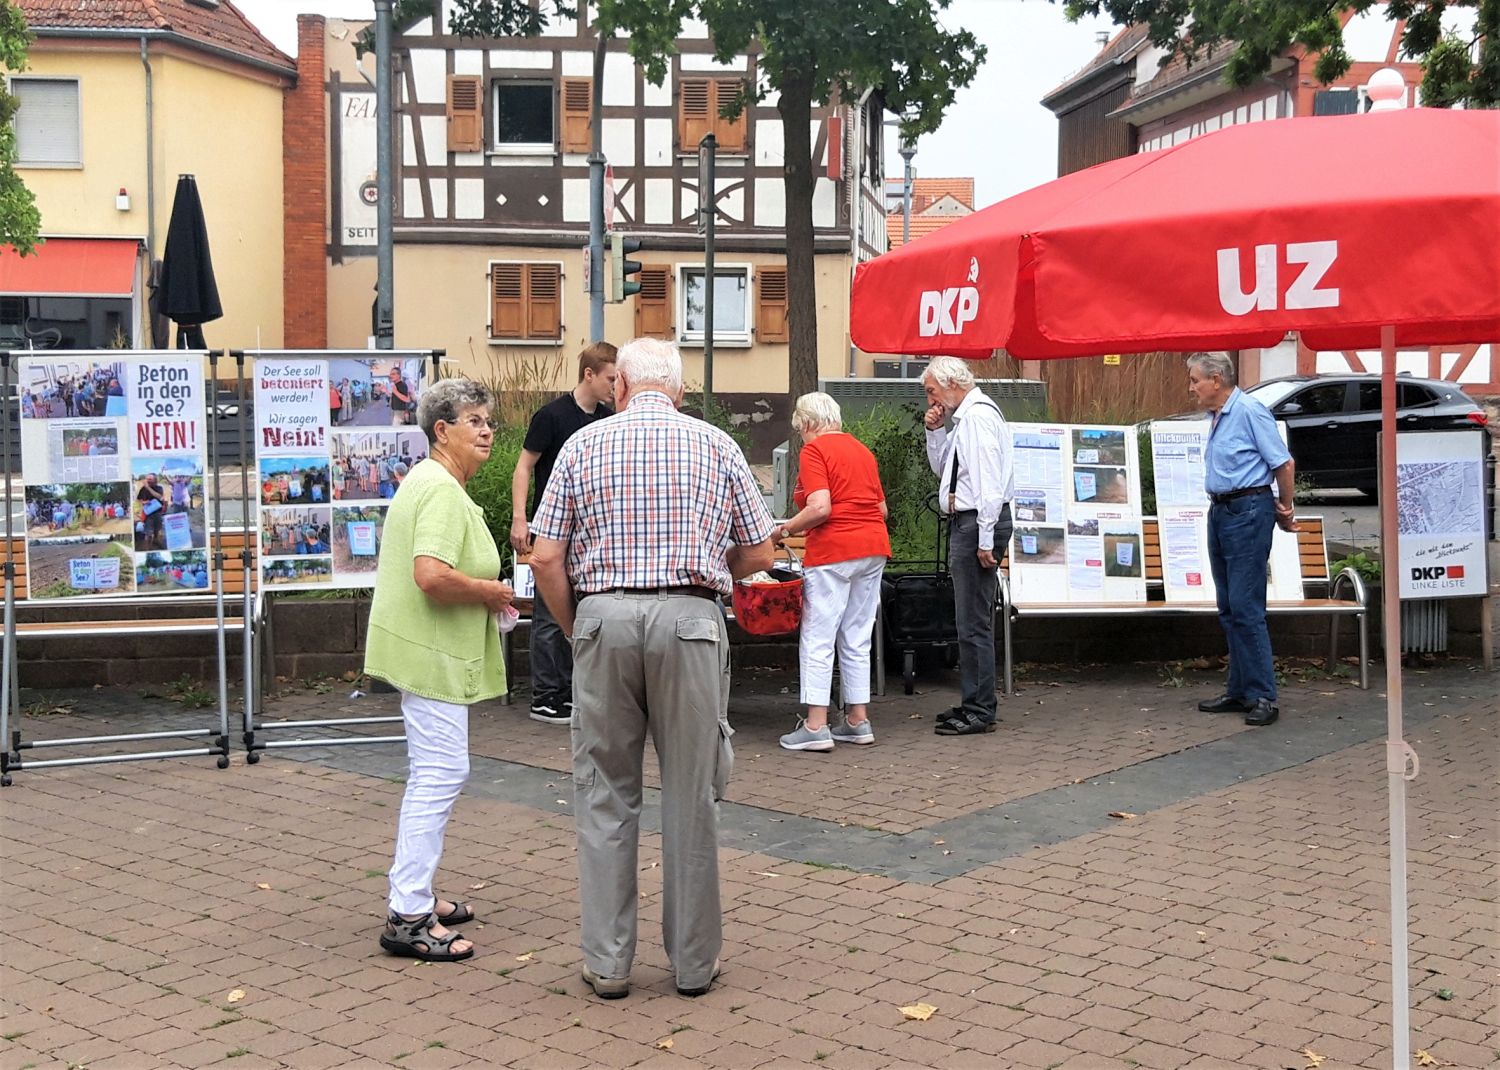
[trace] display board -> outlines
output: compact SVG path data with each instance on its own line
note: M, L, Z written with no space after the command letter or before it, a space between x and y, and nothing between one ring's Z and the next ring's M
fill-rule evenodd
M1010 567L1011 596L1017 604L1071 601L1141 601L1145 600L1144 551L1140 519L1140 479L1135 428L1127 426L1089 425L1011 424L1015 490Z
M263 591L374 585L382 529L389 501L412 466L427 457L427 440L415 423L416 405L429 372L428 356L409 352L357 354L303 352L253 353L259 568Z
M1486 595L1488 583L1484 517L1484 454L1487 444L1483 430L1397 433L1397 491L1399 591L1401 598L1438 598Z
M1154 478L1166 600L1181 602L1216 602L1216 590L1209 563L1207 530L1209 501L1205 488L1205 457L1211 424L1207 416L1200 419L1155 421L1150 426ZM1300 556L1296 533L1274 528L1268 566L1268 601L1291 601L1303 598ZM1284 443L1287 439L1286 426L1278 422L1277 426Z
M207 523L208 496L204 353L189 351L102 351L18 353L21 459L29 599L34 600L202 592L211 586Z

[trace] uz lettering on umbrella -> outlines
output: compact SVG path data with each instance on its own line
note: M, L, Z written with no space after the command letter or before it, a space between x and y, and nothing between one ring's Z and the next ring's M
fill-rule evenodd
M1254 289L1245 293L1241 280L1241 248L1217 249L1218 287L1220 306L1230 315L1245 315L1255 310L1272 311L1277 310L1279 293L1278 254L1280 246L1273 244L1259 244L1254 247ZM1337 287L1319 288L1319 284L1338 256L1338 241L1329 240L1286 244L1285 259L1288 265L1305 265L1286 288L1283 307L1288 310L1339 307L1341 293Z

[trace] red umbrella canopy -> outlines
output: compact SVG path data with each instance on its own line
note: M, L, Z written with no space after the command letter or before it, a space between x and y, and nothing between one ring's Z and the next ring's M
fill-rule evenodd
M850 332L864 351L987 357L997 347L1026 359L1162 350L1228 349L1273 346L1293 329L1319 349L1376 348L1381 326L1395 326L1396 345L1433 345L1500 340L1500 112L1417 109L1374 114L1277 120L1233 126L1158 152L1108 162L1019 194L857 268L853 290Z

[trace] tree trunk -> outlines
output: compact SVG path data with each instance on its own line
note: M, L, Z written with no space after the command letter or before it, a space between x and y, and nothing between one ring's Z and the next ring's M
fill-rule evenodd
M782 81L777 107L783 123L785 167L785 217L789 347L789 390L792 400L818 389L817 315L813 215L812 207L814 184L811 135L812 79L789 76ZM801 444L792 435L791 470L794 481Z

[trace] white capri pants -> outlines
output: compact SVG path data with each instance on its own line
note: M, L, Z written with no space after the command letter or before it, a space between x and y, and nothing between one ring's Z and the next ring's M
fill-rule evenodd
M836 649L841 673L844 705L868 703L871 689L870 651L880 594L880 584L886 560L879 555L808 567L804 572L804 593L800 640L800 700L804 705L827 706L830 702L834 654Z
M400 814L393 863L389 874L391 911L406 915L430 912L435 908L433 881L442 854L445 828L456 799L469 774L468 706L427 699L403 691L401 704L408 750L409 772Z

